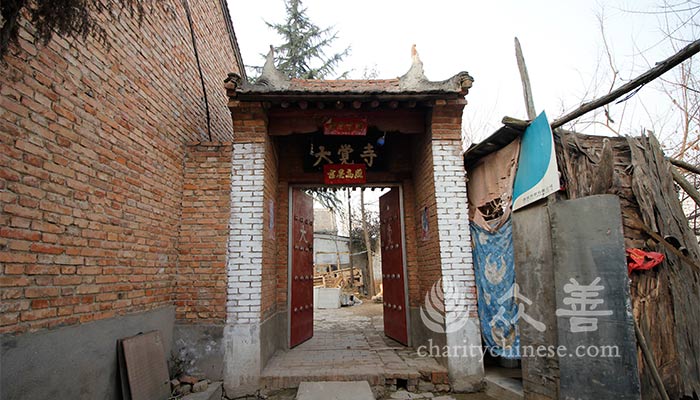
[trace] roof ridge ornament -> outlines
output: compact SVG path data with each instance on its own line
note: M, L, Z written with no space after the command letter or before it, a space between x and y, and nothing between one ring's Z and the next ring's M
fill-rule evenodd
M274 56L274 49L273 45L270 45L270 49L266 57L266 61L263 67L260 77L256 80L255 85L261 85L270 87L279 90L284 90L288 88L290 80L285 74L276 68Z
M448 79L443 81L430 81L425 75L423 65L419 55L415 44L413 44L411 50L412 60L412 64L408 72L399 78L399 86L401 90L409 92L417 92L435 90L448 90L457 88L462 95L466 95L473 83L473 79L467 72L463 71Z
M424 73L423 64L417 51L416 44L413 44L411 49L412 63L409 71L399 78L402 88L406 85L410 85L414 83L424 82L422 81L428 82L428 80Z
M270 46L260 77L253 83L249 82L236 73L230 73L226 81L226 87L229 98L236 98L240 95L251 97L269 96L271 98L282 95L287 96L333 96L348 95L357 96L396 95L465 96L472 85L473 79L468 73L463 71L444 81L430 81L425 75L422 62L414 44L411 50L412 64L408 72L399 78L387 79L357 80L345 80L291 79L275 66L274 47Z

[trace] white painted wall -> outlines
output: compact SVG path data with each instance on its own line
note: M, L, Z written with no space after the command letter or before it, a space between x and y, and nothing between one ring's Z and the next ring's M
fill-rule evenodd
M349 264L349 251L350 238L343 236L339 236L330 234L314 233L314 264L318 265L325 264L334 264L338 265Z

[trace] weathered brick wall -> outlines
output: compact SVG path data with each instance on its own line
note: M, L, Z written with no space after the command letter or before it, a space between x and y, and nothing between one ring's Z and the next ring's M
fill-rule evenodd
M20 50L12 49L0 71L0 187L0 333L17 333L85 322L170 304L177 258L178 229L181 211L185 143L206 138L206 123L201 86L183 4L176 2L145 16L142 24L124 15L117 22L100 15L108 32L109 49L91 39L75 41L57 37L45 47L34 45L33 28L25 22L20 31ZM220 82L227 72L238 70L219 2L191 1L196 35L209 95L213 140L231 140L232 130Z
M417 260L419 272L417 277L420 291L418 298L411 298L412 307L422 304L425 295L440 278L441 274L439 239L437 229L438 225L435 192L435 186L433 176L433 160L431 135L427 133L422 136L420 140L415 143L414 155L415 165L413 175L414 191L414 223L412 227L415 233L416 241ZM423 209L427 207L428 211L428 224L429 228L427 237L423 237L422 226Z
M467 100L459 99L440 102L434 109L430 126L433 137L432 144L432 157L435 194L437 209L437 230L439 241L444 291L455 290L460 308L464 310L469 309L471 317L477 318L476 287L471 252L471 243L468 214L466 176L463 164L461 140L461 131L462 111ZM445 282L451 282L452 288L445 287Z
M277 190L277 205L276 238L278 245L276 263L276 281L277 285L276 294L276 307L282 310L286 309L288 298L288 264L289 250L288 246L289 240L289 183L285 181L280 181Z
M402 183L404 210L405 244L406 254L407 278L409 306L416 307L422 305L423 297L420 290L420 280L421 270L418 262L417 239L420 232L415 229L420 229L420 225L416 225L416 203L414 185L411 180L404 180Z
M440 251L442 266L443 283L451 282L458 300L454 305L469 309L471 317L477 317L477 306L476 287L471 252L471 246L467 202L467 193L465 173L462 163L461 148L461 140L433 140L432 151L434 163L435 196L438 205L437 218L440 241Z
M230 324L257 324L260 320L262 278L261 280L264 235L263 230L263 204L265 148L264 143L236 143L233 146L231 205L229 256L227 269L228 279L227 319Z
M262 288L261 317L263 320L275 313L277 309L276 305L277 275L277 250L279 246L277 240L278 223L277 219L276 210L278 207L278 160L275 147L270 137L265 144L265 152L264 163L265 173L264 178L263 201L264 210L263 215L263 230L264 234L263 247L262 274Z
M480 346L482 342L477 312L476 290L471 252L471 243L469 227L466 179L461 152L461 119L463 107L467 103L464 99L436 102L430 125L432 134L431 153L433 168L434 195L436 202L436 216L437 224L433 232L437 233L441 265L442 287L446 299L450 299L450 307L445 310L446 330L445 335L446 345L455 348L459 346ZM481 388L484 371L482 357L462 354L446 359L450 381L455 391L471 391Z
M228 105L232 108L233 120L233 129L236 134L234 139L240 143L261 143L265 141L267 136L267 116L261 103L257 102L250 102L230 101ZM229 88L231 83L225 84Z
M242 66L237 65L242 61L232 50L232 43L226 27L225 18L229 18L227 10L222 9L218 0L189 0L201 65L209 105L211 112L212 140L226 142L231 141L236 129L232 130L231 114L226 105L228 101L223 81L231 71L240 74ZM192 105L193 111L197 117L198 139L204 141L205 126L206 126L204 102L200 100ZM202 94L201 83L197 82L182 87L201 100ZM183 24L180 35L189 35L189 29ZM191 46L185 49L193 62ZM182 2L173 2L179 7ZM176 75L170 79L179 80Z
M229 231L230 205L232 144L228 142L196 142L187 146L185 162L181 222L179 234L179 260L176 272L176 284L175 291L176 317L181 322L199 322L224 323L226 315L226 276L227 244Z

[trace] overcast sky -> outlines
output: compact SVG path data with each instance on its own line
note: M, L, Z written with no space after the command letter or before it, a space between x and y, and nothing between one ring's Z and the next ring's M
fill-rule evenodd
M352 70L351 77L360 79L365 68L376 69L380 78L393 78L404 74L409 69L411 44L416 44L428 78L432 80L446 79L460 71L468 71L476 80L469 94L464 119L465 129L480 140L498 128L504 115L525 119L520 80L514 53L514 37L518 37L522 45L531 79L537 111L545 110L551 120L576 107L581 101L605 94L609 82L602 73L609 73L597 17L603 13L606 33L622 78L634 77L649 68L649 64L662 60L675 52L667 46L657 44L662 36L657 15L628 12L628 10L653 10L659 2L646 0L576 1L545 1L541 0L481 1L434 0L430 1L357 0L351 1L303 0L311 20L321 27L334 26L338 32L337 49L351 46L351 53L338 71ZM234 25L244 62L249 65L262 65L261 55L272 44L280 43L280 39L263 23L284 21L283 0L228 0ZM664 106L648 100L646 112L631 104L624 117L631 130L651 123L645 122L646 114L665 114ZM646 88L637 96L641 99L659 96L653 88ZM592 127L587 133L607 134L606 129ZM613 117L619 117L623 106L612 108ZM639 56L639 49L646 50L647 61Z

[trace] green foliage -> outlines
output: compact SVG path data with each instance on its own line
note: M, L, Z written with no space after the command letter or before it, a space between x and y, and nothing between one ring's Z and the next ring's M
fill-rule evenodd
M277 52L276 59L277 68L285 73L291 78L316 79L322 79L334 74L337 67L344 57L348 55L350 51L349 47L338 53L329 55L325 52L337 38L337 32L330 27L321 28L310 21L302 4L301 0L284 0L286 12L286 20L282 23L271 23L266 21L267 25L281 36L284 42L275 48ZM342 79L348 72L341 74Z
M4 56L7 52L11 43L17 44L21 19L24 15L36 30L36 37L41 44L46 45L55 34L69 37L85 39L88 35L94 37L103 44L108 45L106 30L100 25L100 21L95 18L95 14L116 10L128 13L132 17L136 16L140 20L144 13L144 4L152 4L157 2L144 2L137 0L106 0L102 1L74 0L1 0L0 9L3 24L0 28L0 57Z

